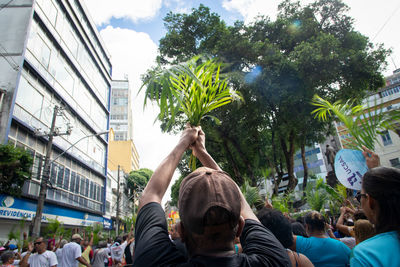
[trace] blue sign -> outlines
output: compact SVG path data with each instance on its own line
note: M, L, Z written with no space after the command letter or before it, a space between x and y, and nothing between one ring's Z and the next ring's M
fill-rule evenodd
M112 220L107 218L104 218L103 216L103 225L104 229L111 230L112 228Z
M87 213L80 211L71 209L53 204L45 203L43 209L42 222L48 222L48 218L54 219L56 218L60 221L67 225L71 225L86 226L91 225L94 223L103 223L103 217L98 215ZM0 218L16 219L20 219L24 218L29 221L33 219L36 214L36 209L37 205L35 201L25 199L17 198L10 196L4 195L0 195Z
M361 190L361 184L363 175L368 171L368 167L367 167L365 159L361 151L355 150L346 149L342 149L336 154L335 158L335 162L334 164L336 176L341 184L342 183L345 187L356 190Z

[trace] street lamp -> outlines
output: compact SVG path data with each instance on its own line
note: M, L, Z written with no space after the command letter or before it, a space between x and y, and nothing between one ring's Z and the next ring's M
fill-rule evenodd
M45 160L43 168L44 169L41 183L40 188L37 206L36 214L33 220L33 226L32 233L33 237L38 237L40 232L41 222L43 210L44 202L46 197L47 185L49 179L50 167L51 163L52 163L82 140L93 136L97 136L108 133L110 131L106 131L91 135L85 136L81 138L65 150L59 155L51 161L50 160L52 149L54 125L55 125L55 118L53 115L53 121L49 137L49 141L48 141Z

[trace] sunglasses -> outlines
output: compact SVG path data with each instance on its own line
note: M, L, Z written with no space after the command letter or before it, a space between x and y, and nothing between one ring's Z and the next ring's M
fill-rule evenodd
M366 197L367 195L368 194L358 192L355 197L357 200L357 201L361 203L361 197Z
M45 242L43 241L37 241L39 242L34 242L34 245L39 245Z

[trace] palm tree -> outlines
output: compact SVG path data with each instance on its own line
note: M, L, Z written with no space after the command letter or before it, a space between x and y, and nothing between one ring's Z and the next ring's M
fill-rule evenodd
M199 126L203 118L209 117L219 123L217 118L208 114L213 110L224 105L228 104L237 99L242 99L239 93L230 88L227 78L222 79L220 71L223 64L214 59L208 59L198 56L196 56L186 62L166 68L159 68L150 72L142 87L147 85L144 104L145 106L148 98L155 100L160 108L160 112L157 118L161 121L167 121L167 128L171 127L176 121L175 119L177 115L183 115L184 119L183 123L187 122L192 126ZM192 155L191 160L191 167L195 170L195 159Z

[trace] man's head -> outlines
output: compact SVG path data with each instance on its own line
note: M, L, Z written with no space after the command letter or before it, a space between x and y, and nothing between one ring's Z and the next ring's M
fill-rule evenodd
M172 240L176 240L176 239L180 238L180 236L178 230L178 223L175 223L177 224L173 224L171 227L171 231L170 232L171 238Z
M243 223L239 226L241 206L241 194L235 182L224 172L206 168L200 168L184 178L181 184L178 203L181 222L180 232L181 238L185 241L190 254L196 251L227 249L227 246L233 246L233 241L236 235L240 234Z
M14 261L15 255L13 251L6 251L1 254L1 259L4 266L8 264L12 264Z
M80 244L83 239L82 238L79 234L74 234L71 239L73 241L71 242L75 242L79 244Z
M34 249L40 254L44 253L47 249L47 242L42 238L44 237L39 237L35 239L34 244Z

